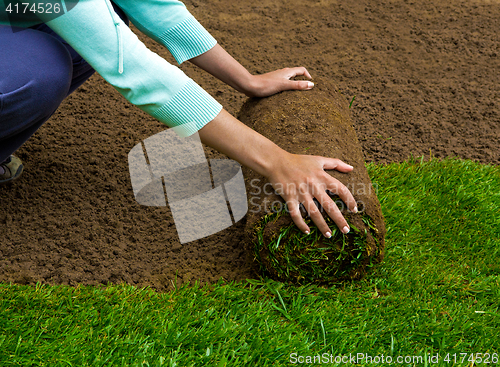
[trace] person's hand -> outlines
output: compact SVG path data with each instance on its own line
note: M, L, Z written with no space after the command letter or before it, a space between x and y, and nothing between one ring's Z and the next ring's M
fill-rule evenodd
M314 84L306 80L290 80L297 76L302 76L311 79L309 72L303 67L286 68L263 74L257 75L253 75L230 55L217 43L212 49L190 60L194 64L213 75L222 81L250 97L265 97L286 90L307 90L313 88Z
M290 80L297 76L304 76L309 79L312 78L308 71L303 67L295 67L293 68L286 68L263 74L257 75L252 75L249 81L245 87L244 93L250 97L264 97L272 95L285 90L309 90L314 87L314 83L306 80Z
M276 191L286 202L292 219L299 229L306 233L310 233L310 229L303 219L299 209L301 203L313 221L326 238L331 237L331 231L313 200L315 198L343 233L347 233L350 229L347 222L337 206L325 190L338 195L352 212L357 213L356 201L348 189L339 181L324 171L326 169L334 169L346 173L352 171L353 167L337 159L315 156L287 154L280 159L279 164L272 167L271 174L267 177Z
M310 230L301 215L299 207L302 203L310 217L322 233L327 237L331 236L331 231L313 200L316 199L344 234L349 230L348 224L335 203L326 192L327 189L332 193L338 195L352 212L357 212L356 203L351 193L342 183L328 174L324 169L333 169L346 173L352 171L353 167L337 159L308 155L296 155L287 152L269 140L230 115L227 111L223 110L218 116L198 131L202 142L266 177L280 196L286 201L292 219L299 229L306 233Z

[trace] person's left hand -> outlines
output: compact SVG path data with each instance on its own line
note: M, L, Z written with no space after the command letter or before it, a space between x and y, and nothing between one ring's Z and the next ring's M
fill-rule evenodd
M303 67L295 67L293 68L286 68L263 74L257 75L252 75L244 91L245 94L250 97L266 97L285 90L309 90L315 86L312 82L305 80L290 80L297 76L304 76L309 79L312 78L308 71Z
M253 75L244 67L231 56L217 43L213 48L198 56L190 59L192 63L213 75L222 81L250 97L266 97L285 90L309 90L315 86L312 82L305 80L290 80L297 76L303 76L309 79L313 79L305 67L286 68L258 75Z

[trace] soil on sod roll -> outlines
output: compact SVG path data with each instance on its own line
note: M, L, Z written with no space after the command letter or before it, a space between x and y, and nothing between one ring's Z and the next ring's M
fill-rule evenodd
M395 0L381 2L374 0L347 1L257 0L242 2L230 0L186 0L187 7L229 53L252 73L262 73L285 67L305 66L313 76L333 80L348 102L356 96L351 109L353 123L367 161L382 163L404 161L411 155L442 158L452 156L495 164L500 163L500 107L499 98L500 40L498 34L499 7L494 1L430 0L426 2ZM17 153L26 166L19 182L0 188L0 281L30 284L38 282L54 284L100 284L125 282L138 286L150 286L163 292L188 281L215 282L221 277L229 281L254 277L256 273L243 246L245 237L243 221L220 233L186 245L179 243L168 207L159 208L140 206L134 198L128 170L128 153L136 144L165 129L163 125L128 102L97 74L65 100L47 123ZM187 62L179 66L234 115L239 111L246 97ZM175 64L169 51L132 28L151 50ZM205 149L209 158L224 158L213 150Z
M380 262L384 254L385 225L379 201L376 194L377 188L371 181L366 170L363 153L350 118L350 113L346 99L331 82L323 79L314 79L315 87L308 91L286 91L267 98L247 100L238 115L240 120L290 153L312 155L338 158L354 167L353 171L345 174L332 169L326 171L346 186L354 196L359 210L358 214L351 213L343 201L334 193L330 194L351 227L350 233L344 236L332 221L327 221L333 231L330 239L324 238L309 218L308 223L311 229L311 235L303 235L293 223L280 196L275 192L265 178L248 169L244 170L249 201L249 208L246 229L250 247L254 247L255 257L261 268L273 278L284 281L325 283L348 279L358 279L366 274L367 266ZM329 219L327 214L318 203L324 218Z

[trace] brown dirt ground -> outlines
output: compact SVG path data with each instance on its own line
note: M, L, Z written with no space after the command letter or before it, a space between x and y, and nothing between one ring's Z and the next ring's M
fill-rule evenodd
M198 19L232 55L254 74L290 66L306 66L312 75L333 80L347 98L357 95L352 110L353 121L367 161L384 162L403 161L410 155L456 156L494 164L500 163L500 115L499 88L500 44L498 32L500 13L497 0L412 1L337 0L301 1L254 0L250 2L189 0L185 3ZM57 112L18 153L27 169L20 181L0 191L0 280L26 284L37 282L56 284L100 284L125 282L139 286L149 285L159 290L169 290L173 284L197 279L203 282L213 282L220 278L235 280L255 276L242 245L244 222L212 236L183 246L178 242L169 209L145 207L135 203L128 174L127 155L134 144L166 128L127 102L99 76L95 76L66 100ZM186 62L181 68L223 104L234 115L246 98ZM141 36L153 50L171 61L168 51ZM212 157L218 154L207 150Z

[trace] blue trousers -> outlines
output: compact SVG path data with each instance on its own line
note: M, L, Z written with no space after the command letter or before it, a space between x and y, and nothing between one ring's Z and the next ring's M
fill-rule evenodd
M68 44L45 24L25 29L16 29L15 33L11 27L0 26L0 163L6 159L19 148L53 115L64 99L81 85L94 73L94 69ZM128 24L128 20L123 12L118 7L114 6L115 10L120 17Z

